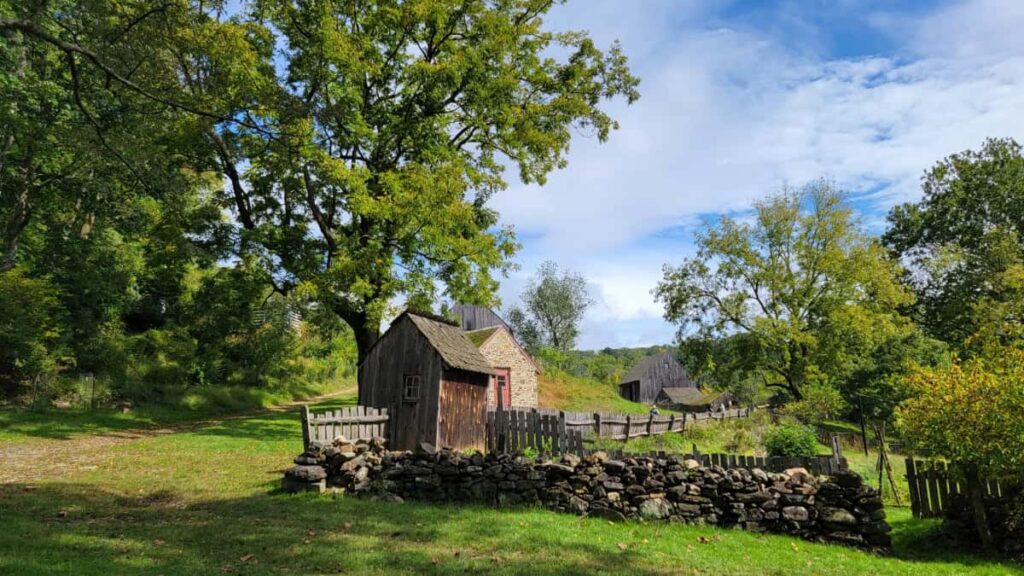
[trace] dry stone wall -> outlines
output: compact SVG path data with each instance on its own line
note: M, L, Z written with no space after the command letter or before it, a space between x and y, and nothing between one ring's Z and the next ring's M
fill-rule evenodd
M286 490L319 489L328 484L353 493L398 501L405 499L451 502L475 502L500 506L533 505L568 513L611 520L659 520L740 527L751 531L787 534L815 541L832 542L884 552L892 547L881 496L854 472L842 472L831 478L816 478L800 468L783 473L701 466L696 460L642 457L613 460L600 452L582 458L570 455L557 460L527 458L505 454L464 454L423 445L416 452L387 452L381 439L351 443L342 438L327 447L313 443L285 475Z

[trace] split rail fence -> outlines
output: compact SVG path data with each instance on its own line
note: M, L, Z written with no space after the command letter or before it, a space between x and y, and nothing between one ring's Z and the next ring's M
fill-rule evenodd
M352 406L326 412L312 413L307 406L301 406L301 418L303 434L303 447L308 446L311 441L328 443L338 436L345 436L348 440L370 439L376 436L386 437L386 428L389 418L387 410L363 406Z
M918 460L908 457L906 461L906 470L913 516L918 518L943 517L950 507L955 496L967 494L967 486L962 474L959 470L945 462L933 460ZM1002 497L1008 495L1011 487L1007 482L988 479L982 481L982 489L985 497Z

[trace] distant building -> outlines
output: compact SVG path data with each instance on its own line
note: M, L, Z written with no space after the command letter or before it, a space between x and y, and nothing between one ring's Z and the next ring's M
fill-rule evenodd
M510 326L497 314L492 309L481 306L465 304L456 304L451 309L451 313L460 320L462 329L466 331L473 331L496 326L503 326L511 332Z
M641 360L620 380L619 395L631 401L649 404L655 403L663 388L688 388L697 389L697 385L690 379L685 369L670 349L660 353L649 356Z
M399 450L412 449L422 442L459 449L484 449L487 394L494 373L489 362L458 325L440 317L407 310L397 317L383 335L369 350L359 366L359 401L361 405L387 409L390 418L387 426L389 447Z
M500 402L503 407L538 407L538 379L539 369L533 359L516 340L509 329L501 324L490 327L467 332L467 336L477 347L493 368L495 375L492 377L487 396L489 406L496 406Z
M735 406L737 401L734 395L728 392L721 392L705 393L697 387L668 387L662 389L658 396L656 403L660 406L683 412L714 412Z

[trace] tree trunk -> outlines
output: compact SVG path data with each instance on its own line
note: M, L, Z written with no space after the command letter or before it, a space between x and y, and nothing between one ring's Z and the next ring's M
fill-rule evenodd
M964 469L972 512L973 518L983 549L989 552L995 549L987 516L987 512L984 505L984 497L981 482L978 473L977 465L972 464L966 464Z

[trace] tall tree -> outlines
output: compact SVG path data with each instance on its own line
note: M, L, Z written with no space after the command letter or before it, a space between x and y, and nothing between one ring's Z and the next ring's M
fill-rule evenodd
M602 109L605 100L622 95L631 103L638 97L636 83L617 44L603 53L584 32L552 32L544 26L543 17L555 3L551 0L373 0L368 2L257 0L246 4L244 23L257 28L237 40L273 48L276 71L257 68L243 81L263 85L269 78L277 88L273 96L261 96L256 107L237 100L256 120L252 123L221 123L206 129L204 137L229 183L227 197L241 229L240 248L261 255L279 291L300 290L333 311L354 329L361 358L379 335L380 322L391 302L401 295L414 302L437 300L439 289L458 302L490 303L496 288L495 272L502 272L517 246L511 229L499 227L497 213L486 204L505 185L504 168L515 164L523 181L543 183L550 170L564 166L574 126L604 141L617 123ZM219 110L223 86L208 79L208 60L181 59L181 75L198 103ZM222 74L231 89L243 92L230 70ZM225 57L226 66L236 66L240 59Z
M970 355L978 352L980 343L996 338L1006 344L1018 340L1024 324L1024 233L1024 156L1020 145L1011 139L989 139L978 151L967 151L947 157L925 173L922 184L924 195L920 201L896 206L889 214L889 228L883 237L885 245L908 266L909 280L917 295L914 318L931 335Z
M700 337L709 338L741 333L746 368L768 387L781 388L800 400L802 388L810 379L827 382L850 370L852 361L865 348L875 347L882 340L909 328L893 310L911 301L912 296L898 281L899 266L889 259L879 244L861 233L850 209L843 205L841 195L823 180L798 191L787 190L755 204L755 219L749 223L724 216L697 234L697 254L676 267L665 265L664 276L654 291L656 299L665 304L665 319L680 324L680 338L695 326ZM854 351L847 342L857 342Z
M510 323L519 338L531 349L545 346L568 352L574 348L581 320L586 310L593 302L588 293L585 278L577 273L567 270L562 273L554 262L548 261L540 265L535 277L531 279L521 296L523 308L513 307L507 314Z

